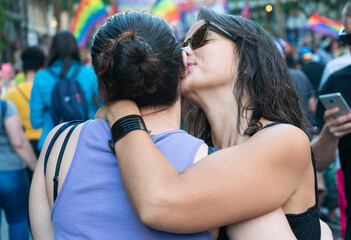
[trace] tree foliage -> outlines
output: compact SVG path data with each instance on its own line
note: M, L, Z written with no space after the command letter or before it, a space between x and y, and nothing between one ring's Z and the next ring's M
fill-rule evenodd
M5 29L5 23L6 21L10 21L12 20L8 17L10 16L6 16L6 11L7 11L10 0L0 0L0 51L2 51L5 45L8 41L7 34L6 36Z

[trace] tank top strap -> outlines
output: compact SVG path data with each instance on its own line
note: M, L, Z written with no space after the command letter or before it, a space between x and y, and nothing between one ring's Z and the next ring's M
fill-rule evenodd
M311 147L311 155L313 166L314 173L315 185L315 195L316 203L317 207L319 205L318 196L318 183L317 176L316 163L314 155L312 149L312 145Z
M270 127L280 124L287 124L285 123L278 122L274 122L269 124L268 124L261 128L260 130Z

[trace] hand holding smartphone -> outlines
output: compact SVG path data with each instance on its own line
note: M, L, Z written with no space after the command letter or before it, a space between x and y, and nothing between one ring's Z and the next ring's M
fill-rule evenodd
M341 93L337 92L335 93L320 95L319 98L322 103L326 109L330 109L336 107L337 107L341 110L336 114L335 113L335 117L339 117L347 114L351 112L351 110L347 103L344 99Z

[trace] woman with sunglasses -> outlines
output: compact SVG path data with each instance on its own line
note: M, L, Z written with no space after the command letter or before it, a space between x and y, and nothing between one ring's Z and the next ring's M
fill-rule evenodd
M189 129L192 133L218 148L226 148L210 155L194 165L178 173L162 154L157 149L145 131L132 131L144 128L139 121L125 120L124 116L141 113L132 101L118 101L108 108L106 116L112 126L112 135L123 182L132 203L142 221L151 227L166 231L181 232L201 231L216 226L222 226L244 221L263 215L281 207L297 239L318 239L331 237L325 224L320 225L315 172L315 165L306 131L304 116L300 108L299 102L286 67L280 53L271 37L254 22L240 17L218 14L203 7L198 16L199 20L187 33L183 46L187 56L188 75L181 82L181 95L199 108ZM253 232L253 239L262 238ZM230 226L226 231L235 234ZM267 221L267 228L273 226Z
M58 127L51 132L46 140L34 177L30 197L30 211L31 225L35 239L171 239L202 239L216 239L218 234L218 229L190 234L177 234L158 231L143 225L134 212L123 188L116 159L110 148L109 142L111 138L108 122L99 119L75 126L64 124L70 128L58 135L64 128ZM94 38L91 51L93 65L99 81L99 91L106 104L119 99L130 98L137 102L143 113L152 138L178 170L183 170L207 154L203 141L195 138L180 129L180 103L179 86L180 74L185 68L182 57L182 51L166 21L145 12L129 12L114 15L98 32ZM264 236L266 230L260 226L260 222L280 218L279 210L244 225L250 225ZM283 219L279 223L279 228L274 232L276 236L286 236L285 239L292 239L287 221ZM243 229L247 234L251 232ZM151 35L149 29L153 29Z

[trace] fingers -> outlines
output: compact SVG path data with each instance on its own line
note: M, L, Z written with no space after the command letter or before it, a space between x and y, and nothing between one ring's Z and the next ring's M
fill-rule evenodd
M335 118L335 114L339 113L339 108L334 108L327 110L324 115L325 123L325 124L330 134L334 135L333 136L338 138L343 136L349 133L351 133L351 113Z
M324 116L325 120L327 118L333 117L331 118L335 118L334 115L338 113L340 110L338 107L334 107L334 108L329 109L325 111Z
M135 114L140 115L141 115L139 109L137 105L134 101L130 100L119 100L112 103L111 102L107 108L106 115L106 117L107 121L112 125L115 121L127 115Z
M338 138L342 137L350 133L351 133L351 122L349 122L341 125L330 127L329 128L329 132L333 134L333 136L337 137Z

